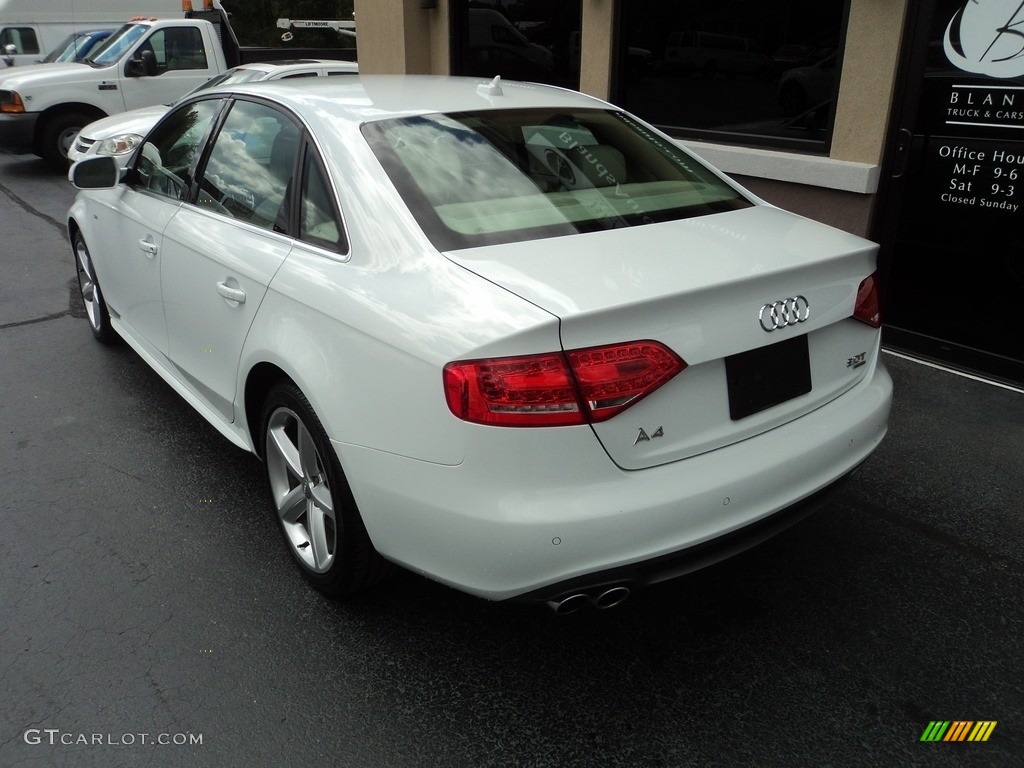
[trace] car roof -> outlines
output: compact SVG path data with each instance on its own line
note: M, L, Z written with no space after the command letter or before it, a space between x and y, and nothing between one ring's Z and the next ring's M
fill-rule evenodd
M233 70L247 70L251 69L275 73L288 69L306 69L312 67L327 67L336 66L347 69L356 69L357 63L345 60L319 59L307 58L309 59L290 59L261 62L252 62L236 66Z
M545 107L573 109L610 107L607 103L571 90L546 85L500 80L499 93L491 93L493 80L479 78L420 75L361 75L342 78L315 78L218 86L202 92L206 95L227 92L265 96L294 111L312 124L347 119L358 123L415 115L501 109L523 109Z

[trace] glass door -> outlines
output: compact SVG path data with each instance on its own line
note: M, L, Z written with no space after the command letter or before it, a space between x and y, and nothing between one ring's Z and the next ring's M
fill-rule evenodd
M994 377L1024 383L1024 121L1024 4L1019 0L938 0L932 3L912 3L904 45L903 66L873 236L881 242L887 344Z

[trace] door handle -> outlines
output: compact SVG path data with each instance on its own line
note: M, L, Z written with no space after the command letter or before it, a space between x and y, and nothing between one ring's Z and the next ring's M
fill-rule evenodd
M218 282L216 286L218 294L229 301L235 302L239 304L245 303L246 295L244 291L240 289L231 287L224 282Z
M138 241L140 249L146 254L148 258L153 258L157 255L158 249L157 244L147 239L142 239Z
M894 179L899 179L905 174L910 160L910 156L913 139L913 135L910 130L903 128L898 131L896 141L895 154L891 176Z

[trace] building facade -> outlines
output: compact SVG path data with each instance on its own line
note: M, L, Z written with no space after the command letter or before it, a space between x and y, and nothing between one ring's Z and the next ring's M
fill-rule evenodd
M1024 200L1024 7L1016 0L580 0L355 0L360 68L363 73L419 73L494 76L551 83L580 90L621 105L664 130L769 202L880 242L888 345L1016 384L1024 384L1024 334L1014 324L1024 291L1024 216L1017 198Z

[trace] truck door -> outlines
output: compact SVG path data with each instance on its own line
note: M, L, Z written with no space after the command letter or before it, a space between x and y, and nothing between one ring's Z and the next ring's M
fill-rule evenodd
M146 37L133 53L131 58L136 58L144 51L152 52L155 63L155 71L133 77L131 65L126 61L121 64L121 86L126 110L161 104L169 104L218 73L216 69L216 57L207 50L201 30L194 26L161 27Z

